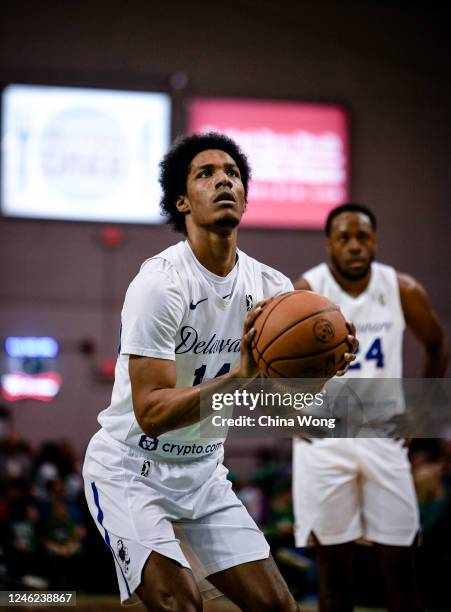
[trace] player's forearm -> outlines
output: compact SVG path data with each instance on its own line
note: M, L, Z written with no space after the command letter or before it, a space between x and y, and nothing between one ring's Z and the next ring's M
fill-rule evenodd
M225 393L237 389L237 379L241 376L237 368L227 374L193 387L168 388L152 390L141 402L134 401L134 408L137 421L144 433L152 437L156 437L169 431L192 425L206 417L212 409L206 401L203 405L201 415L201 394L207 398L212 393L218 392Z
M425 352L422 374L424 378L439 378L444 376L446 371L449 359L449 355L447 343L445 338L443 338L438 344L428 347Z

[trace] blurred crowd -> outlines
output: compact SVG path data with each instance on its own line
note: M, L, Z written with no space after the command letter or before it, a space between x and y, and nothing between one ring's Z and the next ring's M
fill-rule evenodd
M11 589L68 589L96 593L116 593L116 578L109 552L88 513L84 498L81 461L68 441L49 441L34 449L26 440L8 435L0 439L0 587ZM256 450L255 470L245 479L236 466L230 477L239 496L268 539L274 556L293 592L300 599L316 598L317 582L314 554L311 549L294 548L291 500L291 464L285 453L277 457L277 451L265 449ZM451 440L433 439L415 439L409 447L421 518L422 540L418 557L419 580L424 599L431 606L444 607L447 599L447 584L451 571ZM377 562L372 547L367 544L360 547L357 582L361 605L377 605L381 590L377 582Z
M72 446L66 442L47 442L34 451L27 441L19 438L10 437L2 440L0 450L0 514L1 578L6 585L12 587L49 588L59 590L68 589L72 584L73 577L80 575L86 537L86 521L83 496L83 485L79 465Z

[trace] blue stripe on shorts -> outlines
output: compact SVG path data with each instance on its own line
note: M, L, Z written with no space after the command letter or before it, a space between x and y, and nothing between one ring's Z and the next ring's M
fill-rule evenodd
M91 482L92 491L93 491L94 502L98 511L97 518L99 525L103 528L104 532L104 539L107 545L110 549L117 564L120 569L123 578L126 586L129 597L132 595L129 588L128 583L125 576L121 565L117 558L113 549L111 545L110 540L109 534L103 524L104 515L99 502L99 496L97 488L94 482Z

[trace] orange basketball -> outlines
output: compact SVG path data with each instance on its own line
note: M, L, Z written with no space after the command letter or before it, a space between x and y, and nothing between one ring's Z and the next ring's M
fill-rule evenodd
M259 368L268 378L330 378L344 366L343 353L351 351L347 339L349 332L343 315L337 306L320 294L310 291L299 290L283 294L273 299L266 305L254 324L256 331L252 344L253 356Z

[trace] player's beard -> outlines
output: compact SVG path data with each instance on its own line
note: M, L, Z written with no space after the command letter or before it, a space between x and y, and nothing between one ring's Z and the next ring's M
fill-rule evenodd
M358 270L354 272L348 270L342 267L342 266L336 257L331 253L330 257L334 267L338 270L341 275L348 280L353 281L357 281L362 279L367 276L370 270L371 264L374 260L374 253L370 258L367 265L362 270Z

